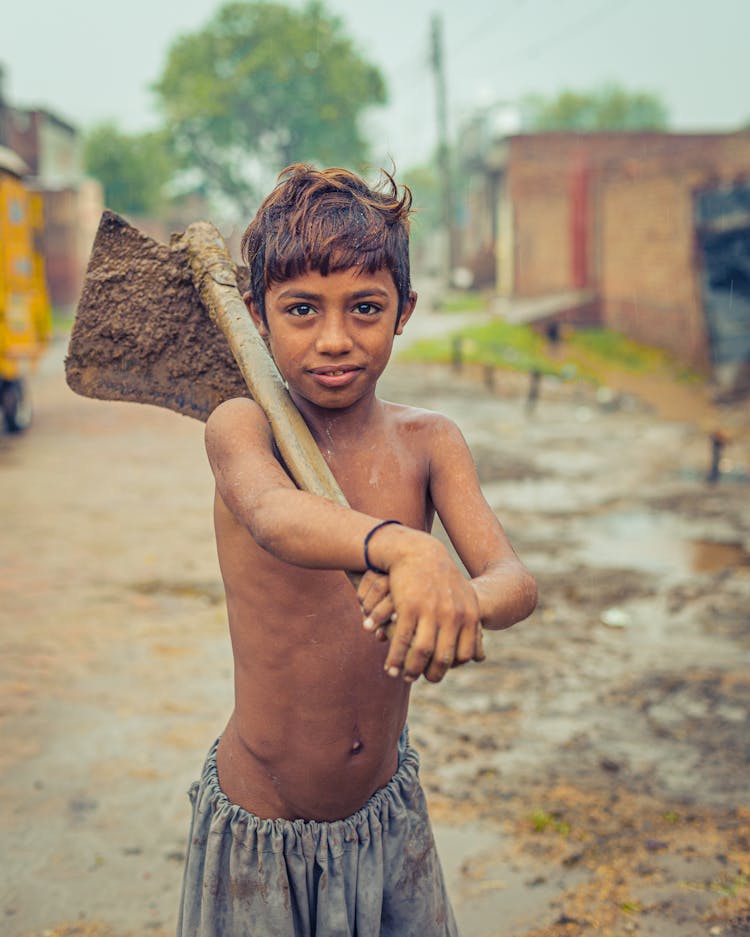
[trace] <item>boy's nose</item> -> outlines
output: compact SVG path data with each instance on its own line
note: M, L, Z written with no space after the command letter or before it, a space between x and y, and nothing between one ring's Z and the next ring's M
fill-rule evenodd
M321 323L316 339L316 349L320 354L335 355L345 354L354 346L343 317L335 316L326 316Z

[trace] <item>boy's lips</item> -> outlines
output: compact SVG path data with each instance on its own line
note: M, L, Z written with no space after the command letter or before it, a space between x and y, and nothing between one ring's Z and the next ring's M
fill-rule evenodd
M329 366L311 369L310 372L317 382L326 387L331 388L344 386L352 382L362 368L352 365L342 365L340 366Z

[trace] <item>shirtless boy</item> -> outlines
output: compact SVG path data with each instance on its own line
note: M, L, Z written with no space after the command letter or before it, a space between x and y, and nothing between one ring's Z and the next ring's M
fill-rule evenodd
M214 410L206 426L206 447L216 481L215 529L235 663L235 708L192 793L193 818L179 926L181 937L354 937L432 937L457 934L417 775L418 760L405 731L410 685L421 675L435 683L474 655L478 629L504 629L528 616L535 606L536 588L482 495L471 455L455 424L435 413L386 402L376 396L376 384L416 304L410 285L408 245L409 191L400 192L389 176L377 189L342 169L317 170L299 165L286 170L246 231L242 251L252 274L246 305L351 508L298 490L280 462L264 412L250 399L231 399ZM430 530L436 512L471 578L467 578ZM344 570L365 572L356 594ZM394 619L395 635L385 642L382 627Z

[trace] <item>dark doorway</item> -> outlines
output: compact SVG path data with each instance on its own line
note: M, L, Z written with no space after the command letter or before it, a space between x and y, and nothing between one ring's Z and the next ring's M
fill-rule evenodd
M750 371L750 184L744 183L731 186L723 186L701 191L695 198L696 233L702 259L702 280L704 308L709 339L709 353L714 369L733 373L736 379Z

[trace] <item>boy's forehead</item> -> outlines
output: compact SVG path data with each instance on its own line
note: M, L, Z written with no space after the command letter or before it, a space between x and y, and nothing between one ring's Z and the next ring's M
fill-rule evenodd
M395 279L391 270L384 266L374 271L370 271L362 266L354 266L324 273L319 270L310 268L296 275L269 283L268 290L276 293L291 288L302 288L315 286L319 291L326 291L336 289L350 285L354 289L361 290L372 286L386 289L397 293Z

